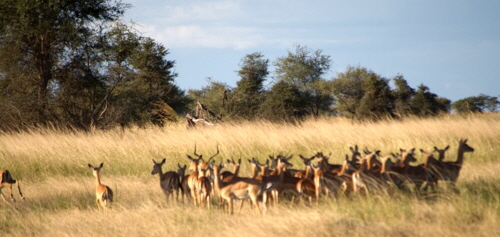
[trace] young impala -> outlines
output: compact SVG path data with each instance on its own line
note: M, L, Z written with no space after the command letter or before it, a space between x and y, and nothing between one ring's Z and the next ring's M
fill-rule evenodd
M88 163L88 167L92 169L93 173L93 176L96 177L96 202L98 206L98 209L101 205L104 209L108 206L110 206L113 201L113 193L111 189L107 186L101 183L99 175L99 171L103 168L103 163L101 163L99 167L95 167Z

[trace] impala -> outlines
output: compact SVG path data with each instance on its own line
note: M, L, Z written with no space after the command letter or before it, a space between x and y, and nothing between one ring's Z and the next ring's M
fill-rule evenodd
M467 139L461 139L459 142L458 150L457 155L457 160L455 161L443 162L439 163L441 174L442 179L446 181L450 181L453 187L455 187L456 182L459 176L464 160L464 154L467 152L474 152L474 148L470 147L467 143Z
M311 161L316 157L314 156L310 158L306 158L301 155L300 156L300 157L303 161L305 165L305 170L302 170L296 173L295 174L294 176L301 179L297 182L296 189L298 193L298 201L300 201L300 196L305 195L308 199L310 205L312 202L312 196L315 195L315 185L312 179L313 175L311 171ZM318 203L318 200L316 195L316 203ZM292 202L293 204L294 197L292 198Z
M179 198L179 189L182 189L180 182L179 174L178 173L173 171L169 171L165 173L162 172L162 165L166 163L166 158L165 158L159 163L158 163L154 160L152 160L154 164L153 169L151 173L153 175L158 174L160 183L160 186L164 193L168 202L170 198L174 191L176 192L176 199L178 202Z
M432 185L432 175L429 169L428 169L423 165L413 166L409 163L417 161L414 155L415 147L409 150L400 149L401 157L394 167L391 169L396 173L402 176L395 177L394 181L397 186L402 187L408 181L414 185L418 191L424 184L428 184L425 188L429 185Z
M180 180L180 187L182 194L182 200L184 203L184 197L185 195L188 200L191 198L191 193L187 182L189 175L185 175L185 172L187 167L186 165L182 166L181 167L179 163L178 165L178 170L177 172L179 176Z
M444 161L445 157L445 153L450 147L449 145L447 146L443 149L439 149L436 147L434 147L434 151L439 153L438 159L440 161Z
M113 201L113 193L111 189L107 186L101 183L99 175L99 173L103 166L102 162L99 167L95 167L88 163L88 167L92 169L93 173L93 176L96 177L96 202L99 208L101 206L105 209L108 205L110 206Z
M16 183L17 182L19 194L24 201L25 199L25 198L22 194L20 187L19 180L17 180L17 181L13 179L10 172L7 170L0 170L1 177L0 188L0 194L4 200L5 201L7 201L3 193L2 192L2 188L7 187L10 189L10 194L11 200L15 202L16 201L13 196L12 185Z
M198 168L198 177L196 181L195 182L195 188L196 192L195 194L198 200L198 203L200 208L206 203L207 206L210 210L210 196L212 193L212 185L210 180L207 176L207 171L210 169L208 168L205 169L201 168L201 163Z
M263 181L255 179L247 178L243 178L235 182L223 183L221 179L219 174L220 170L223 166L222 164L217 166L217 165L210 164L215 175L214 185L217 190L218 195L228 204L228 213L234 214L233 207L234 199L250 199L253 205L257 206L259 211L265 214L266 207L265 203L266 199L265 186L264 185L267 177L263 177ZM262 208L258 203L258 198L261 194L263 195L262 200Z
M217 151L214 155L209 158L207 162L204 162L202 156L196 153L196 143L193 154L199 158L194 158L188 155L187 155L191 162L189 168L194 171L188 176L187 181L195 206L202 205L197 201L207 200L212 193L212 185L210 180L208 177L212 175L206 174L212 169L209 169L209 163L213 158L219 154L219 149L217 145ZM198 194L205 195L206 190L210 188L208 196L199 197ZM200 190L200 188L204 188L204 190ZM207 181L208 179L208 185Z
M294 177L301 178L307 178L311 179L312 177L311 166L310 168L311 161L317 156L313 156L310 158L306 158L301 155L298 156L302 159L303 163L304 161L305 168L304 170L300 170L295 173L294 176Z
M370 154L361 160L360 169L352 174L352 179L354 191L358 193L362 191L368 194L371 190L376 191L384 191L387 187L388 182L390 179L390 175L389 171L394 164L391 160L389 156L382 157L381 160L382 160L380 170L373 170L369 169L369 161L371 158Z
M231 160L227 159L228 164L232 165L233 167L233 172L227 171L222 172L220 175L223 182L228 182L232 180L233 178L238 177L241 163L241 159L238 160L238 162L235 162L232 158Z

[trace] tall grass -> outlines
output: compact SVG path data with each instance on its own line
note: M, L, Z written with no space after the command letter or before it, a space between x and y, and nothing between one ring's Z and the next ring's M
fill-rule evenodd
M9 236L163 236L270 236L282 235L305 236L368 236L487 236L500 234L500 188L497 172L500 168L500 146L500 113L482 115L456 116L371 123L357 123L341 118L328 118L306 121L299 125L288 125L258 122L221 125L186 131L184 124L155 128L98 131L93 133L40 130L21 133L0 133L0 169L9 169L15 179L19 179L27 200L14 203L0 201L0 233ZM244 162L240 174L246 176L250 175L247 159L254 157L263 162L269 155L288 154L310 156L319 151L332 154L331 162L340 162L349 151L350 146L358 145L362 148L379 149L385 154L404 148L422 148L429 151L435 146L441 148L450 145L446 160L456 160L458 141L463 138L469 138L468 144L475 148L475 152L466 154L465 163L455 191L447 189L445 185L432 195L402 194L322 199L318 205L292 204L285 200L277 208L270 207L266 215L262 216L246 205L239 214L228 216L216 205L210 210L199 210L186 201L167 204L158 182L158 176L151 176L152 160L168 159L163 171L176 170L177 164L188 164L186 154L192 154L196 143L197 152L207 157L215 153L217 145L221 150L215 161L243 158ZM108 213L98 212L94 197L95 181L86 163L97 165L103 161L104 167L101 172L101 181L111 187L115 193L113 207ZM293 159L294 165L299 168L303 166L298 159ZM8 194L8 188L1 191Z

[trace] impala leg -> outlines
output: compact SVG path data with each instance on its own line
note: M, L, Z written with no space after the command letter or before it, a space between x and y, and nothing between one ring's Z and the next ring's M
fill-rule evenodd
M234 214L233 211L233 200L234 199L230 198L229 203L229 212L232 216Z
M12 185L9 186L10 192L10 196L12 201L15 202L16 201L13 196Z

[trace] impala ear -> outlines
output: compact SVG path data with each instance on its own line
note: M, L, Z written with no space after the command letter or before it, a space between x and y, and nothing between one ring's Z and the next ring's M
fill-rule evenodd
M93 168L93 166L89 163L88 162L88 167L91 168Z
M445 151L449 149L450 148L449 144L446 148L444 148Z
M101 163L99 167L99 169L103 167L103 163Z
M166 162L166 158L164 158L161 163L162 164L164 164Z

